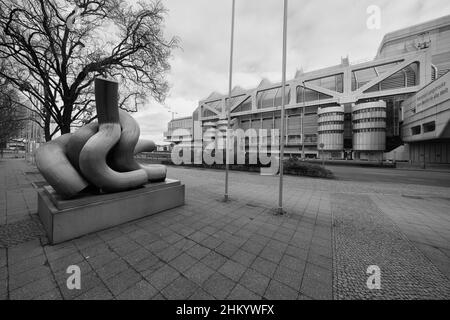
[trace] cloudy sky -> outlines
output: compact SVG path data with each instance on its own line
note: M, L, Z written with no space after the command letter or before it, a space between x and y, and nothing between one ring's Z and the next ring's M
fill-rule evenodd
M373 58L384 34L405 27L450 14L450 1L445 0L289 0L288 26L287 79L293 78L296 70L302 67L305 72L341 63L339 59L348 55L351 61L358 61ZM162 134L172 116L167 107L176 112L175 117L189 116L198 105L198 101L205 98L213 91L227 93L229 60L231 0L162 0L168 11L166 22L166 37L176 36L180 38L182 48L174 51L171 61L172 70L168 75L171 89L164 106L153 102L149 103L134 115L141 126L141 135L154 140L158 143L164 142ZM273 82L281 81L281 61L283 0L236 0L235 44L233 84L248 88L255 88L263 77ZM379 30L367 29L366 22L369 16L366 9L373 4L381 8L381 26Z

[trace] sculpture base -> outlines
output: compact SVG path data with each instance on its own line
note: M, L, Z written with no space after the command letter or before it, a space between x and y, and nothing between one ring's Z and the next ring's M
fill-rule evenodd
M91 195L76 199L65 200L58 196L50 186L46 186L38 191L38 213L51 244L55 244L72 239L94 232L109 228L163 211L183 205L185 200L185 186L176 180L167 179L160 183L150 183L140 188L123 192L99 195Z

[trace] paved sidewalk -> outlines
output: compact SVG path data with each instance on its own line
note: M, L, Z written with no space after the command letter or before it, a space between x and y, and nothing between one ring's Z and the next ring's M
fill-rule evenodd
M1 188L0 227L0 264L0 299L297 299L355 299L364 298L387 299L450 298L450 207L449 188L386 183L370 183L285 176L285 199L286 215L277 216L272 209L277 200L278 178L231 171L230 178L231 203L222 203L224 171L170 168L168 176L186 183L186 205L150 217L54 246L49 246L35 217L35 191L30 183L43 179L23 161L0 162L0 179L9 183ZM380 266L382 290L372 291L366 287L367 267L374 264ZM67 290L68 265L78 265L82 272L82 290ZM23 228L26 223L30 232L11 240L12 232L1 231Z

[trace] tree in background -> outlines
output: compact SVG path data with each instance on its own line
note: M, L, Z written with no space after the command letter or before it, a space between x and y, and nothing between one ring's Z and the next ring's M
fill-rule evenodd
M14 89L4 82L0 82L0 152L3 157L3 150L6 146L7 142L12 138L16 137L23 128L26 120L26 111L21 105L16 103L18 100L18 94L15 89Z
M0 69L0 77L5 79L25 96L31 105L30 109L40 117L46 141L50 140L56 132L69 133L72 125L88 123L95 118L93 82L96 76L114 77L119 80L121 96L120 107L129 111L136 111L137 103L151 97L160 103L164 101L169 87L165 76L170 67L168 61L172 50L178 46L177 38L166 40L163 33L163 24L166 11L160 1L148 0L132 4L119 0L0 0L0 60L4 61L4 67ZM52 122L57 126L52 132L50 126Z

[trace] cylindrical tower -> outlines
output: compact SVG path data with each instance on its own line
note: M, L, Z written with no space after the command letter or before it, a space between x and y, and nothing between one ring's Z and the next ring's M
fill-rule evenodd
M380 101L357 104L352 106L352 118L353 140L353 150L357 152L360 151L378 151L378 153L384 151L386 146L386 103L381 100Z
M328 152L342 151L344 146L344 106L332 106L334 107L318 108L318 145L323 144L323 150Z

